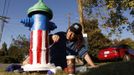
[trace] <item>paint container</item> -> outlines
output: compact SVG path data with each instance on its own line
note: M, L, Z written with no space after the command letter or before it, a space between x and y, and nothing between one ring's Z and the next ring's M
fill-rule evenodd
M74 75L75 73L75 56L73 55L68 55L67 57L66 55L67 63L67 71L68 75Z

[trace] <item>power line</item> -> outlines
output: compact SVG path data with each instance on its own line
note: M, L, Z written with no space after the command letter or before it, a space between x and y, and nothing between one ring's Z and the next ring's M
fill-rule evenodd
M71 13L68 13L68 29L70 27L71 23L70 19L71 17Z
M0 43L1 41L2 35L4 27L4 24L8 22L5 20L10 19L8 17L0 16Z
M3 9L2 16L4 16L6 5L6 0L4 0L4 5Z
M7 16L7 15L9 8L10 4L10 0L4 0L4 4L3 2L4 5L2 10L3 12L2 11L2 16Z
M8 11L9 5L9 1L8 3L8 7L6 8L7 1L5 0L4 1L4 5L2 15L0 17L0 43L1 41L2 35L4 27L4 24L9 22L6 20L10 18L8 17L6 17ZM7 10L6 11L6 9L7 9ZM6 14L5 15L5 13L6 13Z
M3 7L2 9L3 5L1 1L3 0L0 0L0 8L1 6L0 11L0 15L2 15Z
M12 0L8 0L6 4L7 4L7 6L5 12L5 16L7 16L10 4L10 1Z

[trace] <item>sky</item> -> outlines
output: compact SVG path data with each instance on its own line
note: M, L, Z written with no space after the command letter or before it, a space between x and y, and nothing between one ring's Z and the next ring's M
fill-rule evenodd
M4 14L2 14L3 12L5 2L4 4L5 1L6 1L5 11L4 16L6 16L10 18L9 20L8 18L8 23L5 23L2 38L0 44L0 45L4 42L6 42L8 46L8 48L12 40L12 38L16 38L19 35L23 35L23 34L27 36L28 38L30 35L30 33L29 28L25 27L24 26L24 25L20 23L21 19L25 19L27 16L27 10L31 7L36 3L38 2L38 0L0 0L0 16ZM50 20L53 22L57 25L57 29L56 29L51 33L54 33L60 31L66 31L68 26L68 15L70 12L71 16L71 20L70 18L71 24L75 22L78 22L79 21L79 17L77 5L77 0L43 0L46 5L52 10L53 14L53 18ZM133 37L132 34L127 32L123 32L125 33L120 36L123 38L129 37L134 39L134 35Z
M26 18L27 16L27 10L31 7L37 2L39 1L37 0L6 0L5 12L4 15L5 16L9 17L11 19L8 19L8 23L5 23L2 37L0 44L3 44L1 43L6 42L8 45L9 46L12 40L12 38L16 38L19 34L22 35L24 34L25 35L28 37L29 37L30 33L29 29L26 27L24 27L24 25L20 23L20 20ZM53 11L53 18L50 20L53 22L57 25L57 29L55 29L52 33L59 31L66 31L66 30L68 26L68 15L70 12L71 16L71 23L78 22L79 20L77 4L77 0L43 0L46 5ZM4 2L5 0L0 0L0 7L1 5L0 11L0 15L2 15L4 6Z

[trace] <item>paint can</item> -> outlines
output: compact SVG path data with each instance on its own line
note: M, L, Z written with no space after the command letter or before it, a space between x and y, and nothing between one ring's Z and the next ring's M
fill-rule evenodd
M69 75L74 75L75 73L75 56L73 55L68 55L67 57L66 55L67 63L67 71Z

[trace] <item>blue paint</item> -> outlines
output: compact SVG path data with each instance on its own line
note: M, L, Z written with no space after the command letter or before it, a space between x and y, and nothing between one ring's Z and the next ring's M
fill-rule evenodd
M34 23L33 24L31 30L48 30L48 19L45 15L39 14L34 14L32 17Z
M25 18L27 19L23 19L22 18L21 23L25 25L25 27L29 27L30 30L33 24L33 19L31 18Z
M54 75L54 73L50 70L48 70L47 75Z

